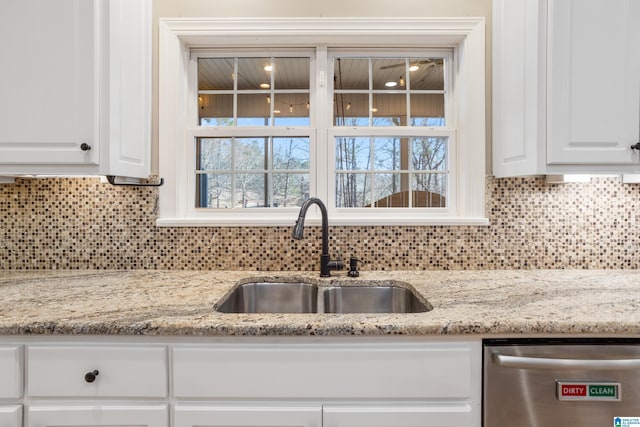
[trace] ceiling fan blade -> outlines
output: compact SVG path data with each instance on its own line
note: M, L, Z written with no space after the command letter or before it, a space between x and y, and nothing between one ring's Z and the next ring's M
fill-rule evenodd
M435 65L435 62L431 59L423 59L425 60L420 60L411 62L410 65L418 64L422 65L423 64ZM382 70L390 69L400 67L404 67L406 63L396 63L398 64L393 64L381 66L379 69Z
M381 66L379 69L382 70L390 69L399 67L403 67L406 65L403 63L396 63L398 64L393 64Z

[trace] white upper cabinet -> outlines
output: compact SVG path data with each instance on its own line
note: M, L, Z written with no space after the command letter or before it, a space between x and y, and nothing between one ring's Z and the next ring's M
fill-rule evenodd
M494 175L501 176L565 173L636 172L640 170L640 151L630 147L640 141L640 25L640 2L634 0L494 0L494 94L493 98L494 114Z
M0 129L0 148L2 163L20 164L39 163L97 164L99 160L97 113L98 89L96 47L97 39L94 29L95 2L78 0L5 0L0 7L0 55L3 59L3 65L0 71L0 115L2 122ZM92 148L84 151L80 148L83 143Z
M633 0L559 0L549 2L549 9L547 145L547 161L551 164L575 164L588 163L623 164L638 163L638 154L629 148L639 141L640 117L640 24L640 2Z
M151 75L150 69L151 9L150 0L4 0L0 5L0 56L4 59L0 71L0 175L43 174L85 174L147 177L150 171Z

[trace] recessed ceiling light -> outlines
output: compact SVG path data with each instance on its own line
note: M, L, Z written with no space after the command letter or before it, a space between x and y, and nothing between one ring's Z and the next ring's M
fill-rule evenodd
M266 65L265 67L264 65L264 70L268 72L272 71L273 70L273 66L271 65Z
M399 84L395 81L389 81L385 83L385 86L388 87L394 87L398 85Z
M375 113L376 111L377 113L378 109L374 107L372 109L371 107L371 112Z
M260 88L264 89L268 89L270 88L270 84L266 83L262 83L258 86L260 86Z
M409 71L413 72L418 70L420 67L418 65L414 64L409 67Z

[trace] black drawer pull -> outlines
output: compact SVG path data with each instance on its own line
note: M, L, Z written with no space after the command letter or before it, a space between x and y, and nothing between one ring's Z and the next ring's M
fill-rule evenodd
M94 371L86 373L84 378L87 383L93 383L96 379L96 378L99 373L99 371L98 370L94 370Z

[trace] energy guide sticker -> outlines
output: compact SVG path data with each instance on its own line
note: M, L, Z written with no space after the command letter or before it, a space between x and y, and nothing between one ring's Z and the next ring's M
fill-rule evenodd
M614 420L614 427L640 427L640 417L615 417Z

